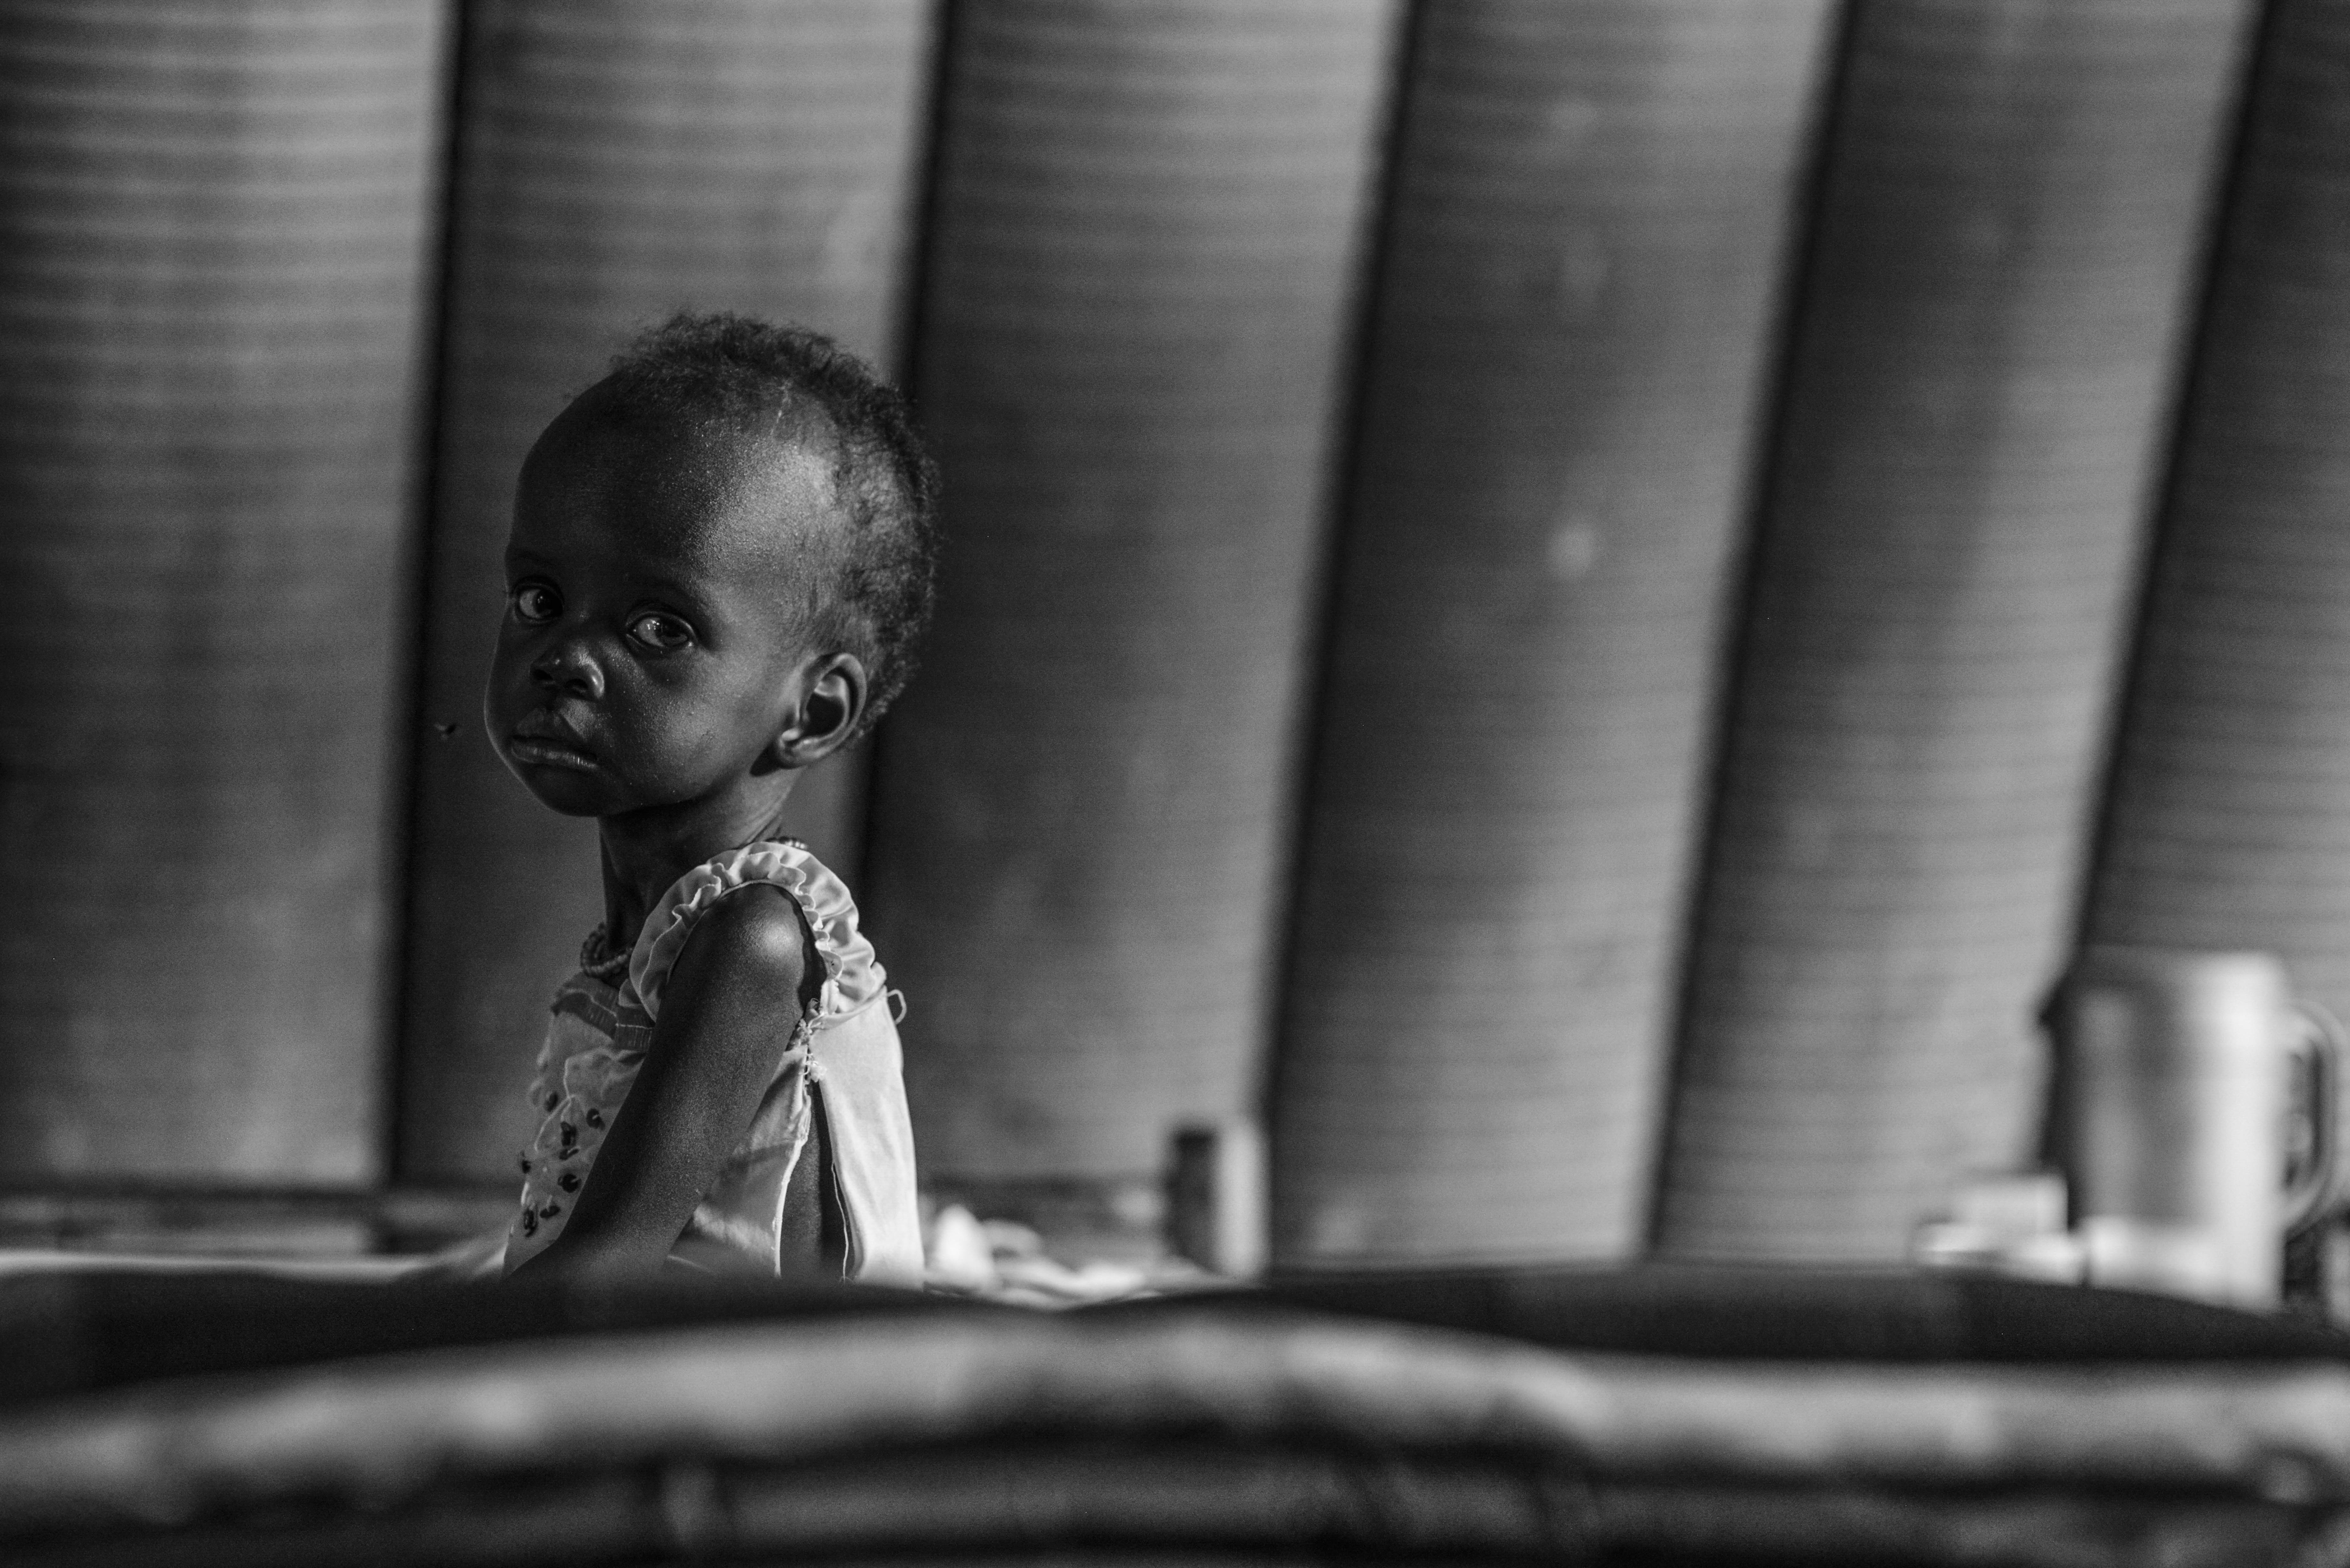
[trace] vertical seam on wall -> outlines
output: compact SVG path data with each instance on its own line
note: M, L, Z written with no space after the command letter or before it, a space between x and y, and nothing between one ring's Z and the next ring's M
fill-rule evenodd
M2194 393L2209 350L2212 308L2223 279L2228 240L2241 197L2257 102L2286 9L2295 0L2273 0L2259 6L2240 50L2232 124L2214 160L2193 284L2180 291L2185 325L2175 347L2167 405L2157 421L2164 444L2150 459L2140 507L2138 555L2131 578L2132 599L2123 615L2100 755L2078 855L2071 935L2075 950L2089 939L2099 884L2116 829L2116 804L2132 714L2145 698L2143 659L2162 581L2166 545L2177 527L2173 508L2180 483L2186 438L2194 415Z
M926 35L930 54L923 92L922 123L916 129L917 145L907 198L907 237L898 266L899 288L890 376L910 402L916 389L914 382L927 317L928 281L931 267L944 162L948 110L962 5L956 0L932 0Z
M1664 1021L1661 1091L1656 1096L1645 1213L1638 1229L1650 1251L1657 1248L1688 1060L1704 913L1714 888L1752 620L1763 574L1773 503L1779 485L1793 387L1808 315L1828 185L1846 112L1846 95L1864 0L1841 0L1830 23L1809 154L1802 174L1791 183L1790 215L1781 241L1783 261L1771 345L1756 390L1757 404L1735 559L1725 571L1710 698L1711 732L1698 771L1705 784L1691 810L1694 844L1687 862L1669 1013Z
M376 1069L382 1112L376 1139L381 1187L401 1181L402 1092L412 993L411 962L416 907L415 846L419 838L425 748L429 596L440 495L453 313L452 282L456 254L470 35L476 0L442 0L436 8L442 31L437 231L426 239L417 349L420 388L416 402L411 493L405 509L411 545L403 563L404 626L410 639L401 666L407 688L390 705L402 719L387 762L400 794L387 810L391 930L383 945L387 971L380 988L382 1045Z
M920 151L915 158L907 200L907 234L899 265L899 298L889 375L911 410L915 426L928 446L916 377L929 325L928 295L936 245L950 104L962 5L956 0L933 0L928 30L929 78L924 89L923 123L916 133ZM861 792L859 863L868 870L881 823L882 784L890 729L886 713L863 742L868 764ZM952 532L952 492L943 487L940 498L941 555L945 535ZM916 649L917 676L922 649Z
M1305 665L1288 743L1293 764L1281 812L1280 871L1274 879L1275 905L1266 924L1278 944L1268 966L1252 1109L1267 1136L1265 1170L1268 1213L1282 1164L1271 1144L1281 1057L1287 1044L1288 1005L1295 990L1312 803L1320 757L1323 720L1335 680L1333 654L1348 523L1355 514L1362 483L1359 457L1367 422L1378 317L1386 285L1397 193L1419 60L1430 11L1424 0L1400 0L1393 24L1383 125L1375 132L1375 165L1366 172L1367 207L1358 223L1351 315L1333 380L1338 389L1329 419L1319 524L1307 575L1309 602L1304 618L1300 657Z

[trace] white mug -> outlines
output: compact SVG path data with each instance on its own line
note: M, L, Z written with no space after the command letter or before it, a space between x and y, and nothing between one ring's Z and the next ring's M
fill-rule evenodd
M2315 1217L2332 1191L2335 1135L2333 1084L2342 1048L2340 1028L2318 1008L2292 999L2282 964L2271 954L2095 946L2085 949L2052 999L2048 1017L2055 1052L2047 1137L2050 1157L2067 1177L2073 1220L2089 1242L2091 1281L2190 1292L2256 1308L2274 1305L2280 1298L2284 1235Z

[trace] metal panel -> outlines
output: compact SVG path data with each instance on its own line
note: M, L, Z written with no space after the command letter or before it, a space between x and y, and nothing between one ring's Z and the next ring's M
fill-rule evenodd
M201 0L149 7L8 0L0 17L0 574L12 601L0 631L0 1177L343 1182L378 1175L389 786L409 650L405 562L443 82L438 0Z
M2039 1087L2033 1012L2064 953L2144 520L2251 6L2234 0L1868 0L1856 10L1762 530L1700 930L1659 1231L1667 1250L1752 1257L1892 1258L1958 1174L2026 1155Z
M1326 471L1340 389L1342 346L1394 31L1389 6L1356 0L1161 0L1109 7L979 0L956 13L917 387L947 475L949 526L939 620L924 668L880 742L870 866L883 953L910 995L908 1083L927 1174L970 1178L1128 1177L1158 1169L1172 1121L1239 1110L1253 1102L1268 1006Z
M2094 940L2274 951L2284 957L2302 992L2350 1016L2350 5L2284 0L2269 29L2187 408L2086 929Z
M1833 13L1821 0L1624 0L1582 5L1486 0L1427 6L1414 53L1382 271L1308 819L1295 968L1275 1090L1274 1244L1285 1262L1617 1252L1641 1241L1689 866L1704 790L1713 672L1789 228Z

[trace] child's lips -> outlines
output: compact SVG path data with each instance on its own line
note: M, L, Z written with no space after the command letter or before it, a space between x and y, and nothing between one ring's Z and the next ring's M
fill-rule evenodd
M566 735L554 731L551 726L531 724L526 721L516 728L509 739L508 753L515 761L525 764L549 766L586 772L597 768L596 755Z
M521 737L516 737L510 742L510 753L517 761L527 764L551 766L586 772L594 770L598 763L593 756L577 747L559 742Z

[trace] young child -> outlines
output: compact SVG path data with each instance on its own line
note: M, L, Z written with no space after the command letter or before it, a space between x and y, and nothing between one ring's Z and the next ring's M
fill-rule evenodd
M562 1264L627 1272L677 1266L913 1281L922 1266L911 1143L889 992L845 886L777 825L800 772L860 738L905 682L931 599L938 482L900 400L858 361L819 335L723 315L678 317L639 340L544 431L523 464L506 558L508 599L484 702L492 739L514 774L546 806L599 821L606 917L557 995L532 1096L544 1122L522 1158L523 1204L506 1237L506 1270Z

